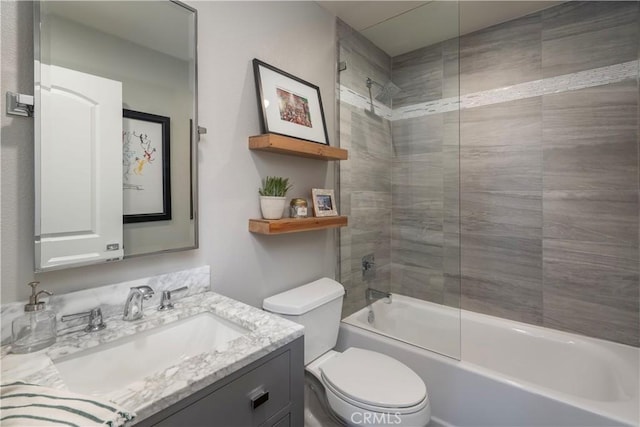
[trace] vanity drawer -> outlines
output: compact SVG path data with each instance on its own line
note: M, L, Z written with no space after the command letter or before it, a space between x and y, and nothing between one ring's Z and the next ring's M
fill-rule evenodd
M275 423L272 427L291 427L291 425L290 414L288 414L282 418Z
M163 427L174 426L194 426L204 425L211 426L240 427L259 426L289 405L291 398L291 389L290 372L291 355L289 350L255 368L233 381L156 424Z

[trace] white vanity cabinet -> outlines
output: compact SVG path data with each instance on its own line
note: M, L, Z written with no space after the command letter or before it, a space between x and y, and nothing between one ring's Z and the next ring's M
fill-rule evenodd
M304 425L304 357L303 336L286 345L171 406L140 422L137 426L181 427L185 426L194 427L202 426L213 427L241 427L260 426L295 427Z

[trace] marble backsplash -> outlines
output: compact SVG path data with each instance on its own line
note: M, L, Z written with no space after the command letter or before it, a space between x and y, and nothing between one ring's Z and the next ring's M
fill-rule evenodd
M172 296L173 304L178 304L181 298L210 290L210 266L203 266L195 268L120 283L58 295L55 294L41 300L47 302L47 306L56 312L58 333L64 333L71 330L75 331L87 324L88 319L84 318L64 323L59 320L62 315L84 312L96 307L100 307L104 318L121 315L123 314L124 304L131 287L146 285L151 287L155 293L153 297L144 303L146 307L159 305L163 291L172 290L187 285L187 290ZM25 301L0 305L0 318L1 344L5 345L11 343L11 325L13 320L23 314ZM41 283L41 289L52 290L47 288L46 283Z

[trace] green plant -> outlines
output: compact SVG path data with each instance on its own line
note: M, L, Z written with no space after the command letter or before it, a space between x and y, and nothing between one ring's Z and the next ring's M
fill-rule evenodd
M287 193L292 187L289 183L289 178L277 177L271 177L267 176L263 181L262 188L259 189L259 194L262 196L285 197Z

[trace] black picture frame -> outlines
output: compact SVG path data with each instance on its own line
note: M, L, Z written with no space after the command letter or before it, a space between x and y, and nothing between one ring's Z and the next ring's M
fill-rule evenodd
M133 110L123 109L123 191L132 190L132 184L127 182L127 170L132 161L138 164L145 159L149 165L154 160L151 155L158 152L156 147L151 154L145 149L143 155L144 159L138 156L138 152L127 148L125 141L128 137L136 141L141 140L138 144L142 145L143 139L139 132L127 130L136 125L135 121L158 126L151 126L153 133L152 138L161 138L160 146L161 164L161 189L159 184L153 188L144 190L156 193L161 192L162 197L161 208L149 212L139 211L135 213L122 215L124 224L157 221L167 221L172 219L171 205L170 130L170 118L168 117ZM123 206L125 212L134 207L128 206ZM123 203L127 204L126 196ZM126 132L131 132L129 136Z
M263 134L278 134L325 145L329 145L329 139L320 91L319 87L313 84L255 58L253 58L253 65L257 96L259 114Z

